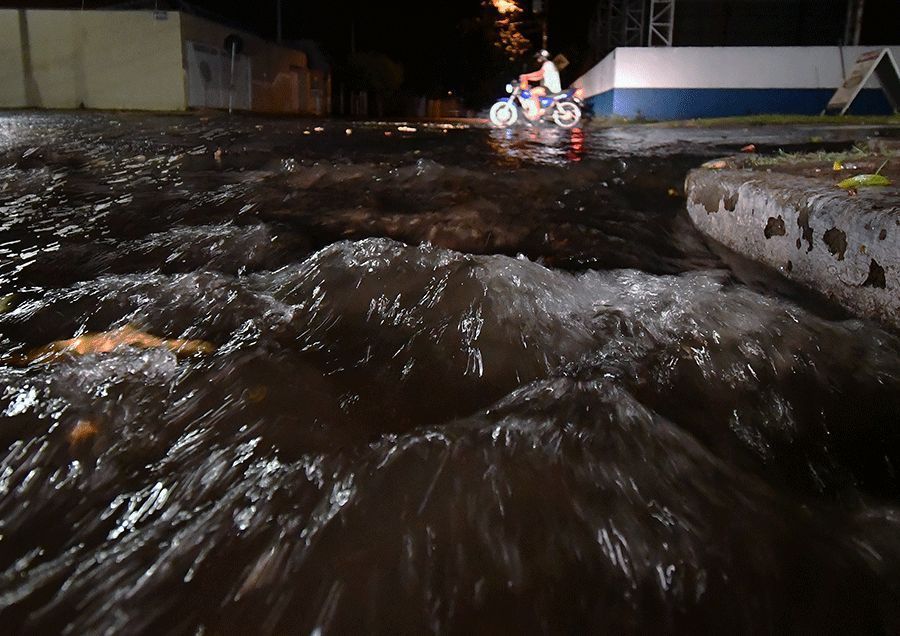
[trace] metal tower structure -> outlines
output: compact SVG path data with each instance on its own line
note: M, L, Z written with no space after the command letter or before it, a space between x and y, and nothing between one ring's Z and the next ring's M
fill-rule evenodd
M675 0L599 0L595 14L591 22L589 40L593 55L601 57L614 48L625 46L633 47L646 46L673 46L674 32Z
M645 0L606 0L605 5L601 10L606 9L601 15L605 15L605 24L607 35L607 41L609 48L624 46L640 46L644 45L645 23Z
M675 7L675 0L651 0L649 15L649 25L646 42L647 46L664 46L671 47L673 42L674 21Z

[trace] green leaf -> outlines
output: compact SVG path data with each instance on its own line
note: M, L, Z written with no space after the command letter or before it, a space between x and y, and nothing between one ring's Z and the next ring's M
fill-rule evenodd
M878 174L860 174L842 181L838 183L838 187L845 189L874 186L886 186L891 185L891 181L882 175Z

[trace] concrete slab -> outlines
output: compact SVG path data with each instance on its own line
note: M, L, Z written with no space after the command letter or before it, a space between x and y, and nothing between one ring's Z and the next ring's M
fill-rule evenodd
M689 214L697 227L709 237L746 256L777 269L785 276L830 297L857 315L877 320L895 329L900 328L900 160L894 155L852 153L834 170L833 156L817 155L762 158L743 156L710 162L688 174L685 189ZM848 191L837 186L838 181L856 174L874 173L885 160L882 173L893 181L891 186L860 188Z

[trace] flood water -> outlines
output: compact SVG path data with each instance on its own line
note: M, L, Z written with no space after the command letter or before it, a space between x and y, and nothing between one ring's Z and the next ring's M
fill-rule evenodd
M687 169L751 143L766 152L803 147L842 148L874 131L828 128L701 130L647 128L495 131L478 125L354 123L104 114L0 113L0 622L5 633L686 633L899 633L900 609L900 336L854 318L703 240L683 210L682 182ZM61 340L125 327L165 339L207 340L215 351L182 356L166 347L133 344L30 360L26 352Z

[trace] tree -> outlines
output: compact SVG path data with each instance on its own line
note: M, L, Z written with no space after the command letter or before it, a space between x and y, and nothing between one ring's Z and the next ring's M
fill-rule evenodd
M531 49L532 43L522 32L524 9L517 4L516 0L483 0L483 5L492 13L496 32L496 38L494 45L502 51L511 62L521 57Z
M376 108L379 116L384 115L385 103L390 104L397 100L399 90L403 83L404 77L404 71L402 66L382 53L370 52L351 53L347 61L347 72L346 77L351 89L359 91L373 92L375 98Z
M404 75L403 67L384 54L372 52L362 52L351 54L348 59L348 78L353 88L360 90L370 90L377 93L385 94L397 91L403 83Z

